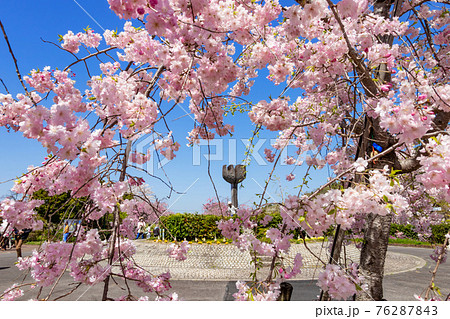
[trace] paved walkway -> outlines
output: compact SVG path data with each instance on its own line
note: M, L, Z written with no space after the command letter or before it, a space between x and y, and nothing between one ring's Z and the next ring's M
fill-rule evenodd
M205 245L193 244L187 260L179 262L169 258L165 252L169 244L136 240L137 252L134 258L146 268L155 273L161 273L170 268L173 277L171 291L177 292L181 299L188 301L210 301L233 300L232 294L236 291L235 281L245 279L251 270L247 263L250 259L249 255L240 251L232 245ZM435 264L429 257L432 252L431 248L423 248L390 246L387 255L384 282L384 297L388 300L415 300L413 295L423 293L430 281ZM290 281L294 288L292 300L316 300L320 290L313 278L317 277L317 270L310 254L300 245L294 245L293 251L301 251L304 255L304 261L306 266L297 280ZM56 288L51 300L61 296L61 300L83 300L90 301L101 300L103 285L99 285L92 287L84 285L73 293L65 296L73 287L73 280L67 272L61 279L60 285ZM24 278L24 273L20 272L14 265L16 261L15 251L0 252L0 293L15 283L30 280ZM441 265L436 279L436 284L446 296L450 291L450 262ZM110 296L114 298L124 295L123 283L119 282L120 287L115 284L111 286ZM326 249L322 248L321 244L316 243L307 245L316 254L320 253L326 261ZM357 262L357 252L356 247L346 247L346 255ZM136 296L149 295L150 299L155 299L154 295L144 293L137 287L131 283L132 292ZM36 291L29 291L19 300L28 300L36 297ZM24 250L24 255L29 255L34 246L25 245ZM41 297L48 293L49 288L45 288Z
M249 274L254 271L250 262L252 258L248 252L241 252L235 245L218 244L192 244L186 260L178 261L168 257L167 250L171 243L138 240L134 242L138 248L135 257L137 263L152 273L161 273L169 269L174 280L250 280ZM303 264L302 273L293 280L308 280L317 278L320 269L322 265L314 255L326 262L329 258L327 246L321 243L308 243L307 248L302 244L293 244L288 255L283 255L285 265L291 265L296 254L301 253L303 257ZM385 275L415 270L424 266L426 262L421 258L406 254L388 251L385 269ZM345 249L345 255L348 263L353 262L359 262L360 251L353 245L347 245ZM268 268L268 259L263 257L263 269L259 272L260 278L264 278Z

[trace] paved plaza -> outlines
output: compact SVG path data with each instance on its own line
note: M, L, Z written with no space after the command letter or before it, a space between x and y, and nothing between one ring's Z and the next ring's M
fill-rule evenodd
M153 273L159 273L170 270L173 279L178 280L250 280L249 274L253 272L250 253L246 251L242 252L236 246L229 244L191 244L190 250L187 255L187 259L183 261L178 261L168 256L167 250L171 244L168 243L140 240L135 241L137 252L135 259L141 266ZM316 279L322 264L316 257L325 262L329 261L328 243L313 242L306 245L300 244L293 244L288 255L282 255L286 265L291 265L296 254L301 253L303 260L302 272L293 280L307 280ZM424 266L426 261L418 257L389 251L387 255L385 274L392 274L415 270ZM346 257L347 263L354 262L358 263L360 252L353 244L344 247L342 255ZM269 259L262 257L263 267L259 273L261 278L265 278L269 265Z
M232 294L237 291L235 284L237 280L249 280L249 275L253 270L250 265L250 256L248 252L241 252L233 245L219 244L192 244L185 261L179 261L169 258L166 251L170 244L143 240L134 241L137 247L136 260L142 267L157 275L170 269L172 277L172 291L177 292L182 300L191 301L214 301L233 300ZM435 264L428 256L433 252L430 248L403 247L391 246L388 251L385 268L384 291L384 296L387 300L400 301L414 300L414 294L421 294L429 284ZM319 243L309 243L307 249L304 245L294 244L289 255L284 257L287 264L292 261L297 252L302 252L304 266L301 274L294 280L288 280L295 287L291 300L295 301L308 300L316 300L320 290L316 284L316 280L320 266L313 254L325 261L328 260L328 247ZM73 293L65 296L74 284L72 279L67 272L61 279L60 285L54 290L51 300L63 296L60 300L86 300L90 301L101 300L103 285L81 287ZM0 252L0 291L4 291L14 283L31 282L30 278L15 267L16 255L14 249L6 252ZM450 262L441 265L436 278L436 285L440 287L444 295L450 293ZM348 262L358 261L359 251L355 246L346 246L344 252ZM124 295L125 289L118 281L118 285L112 285L110 296L114 298ZM19 300L28 300L36 297L36 291L27 292ZM134 296L147 295L134 285L130 285ZM24 256L29 255L35 246L24 246ZM44 288L41 298L46 296L49 288ZM264 270L259 275L261 279L265 275ZM263 259L263 265L267 266L268 261ZM156 297L150 294L150 298Z

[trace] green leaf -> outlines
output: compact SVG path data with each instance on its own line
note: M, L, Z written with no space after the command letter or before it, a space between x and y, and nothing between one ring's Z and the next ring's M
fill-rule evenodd
M439 146L441 144L439 140L434 136L432 136L431 139L434 140Z
M439 287L436 286L434 282L432 284L432 290L436 292L436 294L437 292L439 296L442 296L442 294L439 288Z
M386 206L388 209L394 213L396 213L394 206L391 204L389 202Z
M393 177L398 173L402 171L400 170L395 170L391 168L391 172L389 176L389 177Z

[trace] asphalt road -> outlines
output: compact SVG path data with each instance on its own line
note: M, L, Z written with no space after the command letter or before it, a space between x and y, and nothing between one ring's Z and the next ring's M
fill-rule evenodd
M391 246L389 250L397 253L401 253L420 257L426 261L425 266L419 269L385 276L384 285L384 297L390 301L402 301L415 300L413 294L422 294L429 284L431 277L431 272L436 264L429 257L433 249L423 248ZM236 292L235 281L205 281L171 280L173 290L185 301L212 301L233 300L232 294ZM26 276L15 267L16 257L15 250L0 253L0 291L4 291L14 283L21 283ZM297 301L308 300L316 300L320 291L313 280L290 281L294 288L291 300ZM77 300L92 301L101 300L103 285L98 285L94 287L81 287L71 294L58 300ZM436 284L444 294L450 294L450 263L445 263L440 266L436 279ZM66 273L61 279L60 285L54 290L50 299L51 300L64 295L74 287L70 276ZM123 284L119 286L112 283L110 294L113 298L127 294L127 288ZM27 291L20 300L28 300L36 298L37 290ZM144 295L139 288L131 284L129 288L135 296ZM49 288L44 288L39 298L48 296ZM24 256L32 253L29 245L24 250Z
M429 257L433 253L433 249L425 248L406 247L396 246L392 246L388 249L394 252L412 255L419 257L426 261L426 265L419 269L407 272L394 274L385 276L384 283L384 295L386 300L394 301L416 300L413 295L415 294L422 295L430 283L431 278L431 274L437 264ZM443 295L447 296L450 292L450 258L446 263L440 264L435 281L436 286L439 287Z

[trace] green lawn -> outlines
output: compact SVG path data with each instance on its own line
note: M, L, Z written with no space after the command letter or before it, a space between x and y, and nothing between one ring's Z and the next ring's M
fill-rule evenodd
M393 239L389 239L389 244L411 245L416 246L423 246L432 247L432 244L429 242L424 242L417 240L406 238L397 238Z

